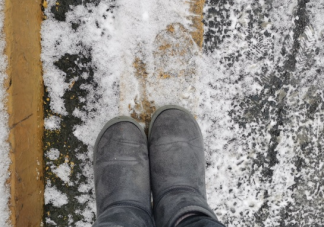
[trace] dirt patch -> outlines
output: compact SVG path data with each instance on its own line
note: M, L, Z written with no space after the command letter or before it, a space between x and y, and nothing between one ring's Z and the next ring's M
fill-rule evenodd
M40 26L42 19L41 0L27 0L23 1L15 0L5 0L5 24L4 28L5 32L7 45L5 52L8 57L8 67L7 71L8 77L7 85L8 97L8 108L10 133L9 140L11 147L10 155L12 162L10 167L11 177L9 181L11 190L11 198L9 203L11 211L11 224L14 226L40 226L42 220L44 199L43 198L44 189L43 176L43 156L42 145L43 123L43 110L42 103L43 89L42 70L40 58L41 49L40 44Z
M204 36L203 37L204 33L203 14L203 9L205 2L205 0L197 0L193 1L190 1L190 10L193 14L194 15L190 18L192 22L194 27L196 29L193 33L192 31L191 34L198 47L202 48Z
M141 96L139 100L137 96L135 100L134 99L135 105L133 110L129 104L129 109L131 113L131 117L135 119L140 122L145 123L145 127L144 129L146 133L147 134L148 134L149 122L150 124L152 114L155 112L156 108L154 104L154 101L149 101L147 96L146 89L146 79L148 74L146 70L146 66L140 58L136 57L133 66L135 69L135 75L141 85L140 90Z

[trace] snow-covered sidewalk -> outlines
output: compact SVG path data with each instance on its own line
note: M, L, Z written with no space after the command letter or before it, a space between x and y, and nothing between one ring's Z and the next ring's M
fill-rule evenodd
M177 104L188 108L196 115L205 139L207 193L209 202L219 219L228 226L286 226L291 225L310 226L323 224L323 145L324 97L323 90L324 50L323 46L324 4L319 1L258 1L217 1L207 0L204 9L205 27L203 52L189 35L193 28L189 19L191 15L186 1L158 0L131 1L119 0L86 1L78 3L49 0L45 12L47 17L42 26L42 57L46 90L45 147L46 174L45 211L46 226L91 226L95 218L95 206L93 186L92 160L93 146L97 135L106 121L119 114L130 115L140 120L144 111L151 111L165 104Z

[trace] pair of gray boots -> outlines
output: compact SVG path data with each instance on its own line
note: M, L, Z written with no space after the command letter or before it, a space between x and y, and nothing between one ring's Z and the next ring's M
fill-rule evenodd
M177 106L165 106L156 111L152 118L149 130L148 140L141 126L131 118L125 117L117 117L108 122L101 131L96 142L94 152L94 169L97 210L97 220L94 226L131 226L140 227L145 226L172 227L187 214L199 214L217 220L215 215L208 205L206 200L205 177L205 161L203 147L203 141L200 129L194 117L186 110ZM153 219L151 203L151 190L153 197Z

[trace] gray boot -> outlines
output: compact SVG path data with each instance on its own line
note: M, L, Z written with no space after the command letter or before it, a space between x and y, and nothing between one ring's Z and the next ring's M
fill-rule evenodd
M215 215L208 205L206 200L205 177L205 162L203 146L203 138L199 127L193 116L186 110L177 106L165 106L157 111L153 116L149 130L149 149L150 163L151 185L154 206L153 210L155 221L157 227L173 227L178 219L189 213L195 213L213 218L217 220Z
M108 122L101 131L97 139L94 150L94 166L95 186L97 209L97 220L94 226L122 226L126 227L133 226L137 227L154 226L151 209L150 194L149 165L146 135L140 125L132 119L127 117L117 117Z

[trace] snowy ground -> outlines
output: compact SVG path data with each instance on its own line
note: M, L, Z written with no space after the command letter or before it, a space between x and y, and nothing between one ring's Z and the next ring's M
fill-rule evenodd
M178 104L186 107L196 114L205 139L207 192L209 202L219 219L228 226L324 226L324 188L323 184L324 162L323 146L324 96L324 47L324 2L319 0L297 1L265 0L261 1L207 0L204 8L205 28L203 54L193 43L188 35L192 28L188 19L189 11L184 1L167 0L163 1L153 0L134 1L118 0L89 0L83 1L61 0L49 0L44 10L47 17L42 26L42 57L46 90L45 105L45 132L44 143L46 167L45 214L45 226L91 226L95 218L95 206L93 190L92 156L95 139L104 123L118 114L139 115L147 104L151 110L165 104ZM188 50L176 59L162 57L175 55L162 51L161 45L169 40L172 45ZM157 72L160 67L164 69L162 76Z
M7 98L6 96L5 81L7 77L6 72L7 63L7 59L4 54L5 42L5 38L3 30L4 16L4 11L3 13L4 5L4 1L0 0L0 53L1 51L0 58L0 226L8 227L8 221L10 213L8 205L9 200L10 192L9 188L6 182L9 177L8 169L10 164L9 151L9 145L7 141L9 136L8 121L8 117L6 105Z

